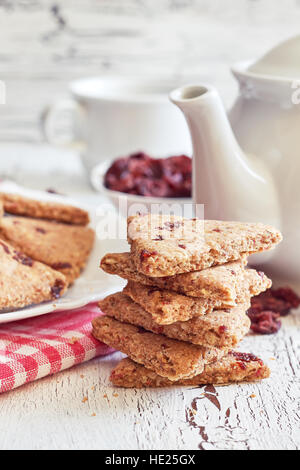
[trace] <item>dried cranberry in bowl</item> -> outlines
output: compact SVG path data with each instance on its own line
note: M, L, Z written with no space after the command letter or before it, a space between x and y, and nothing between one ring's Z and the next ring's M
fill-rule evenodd
M192 159L185 155L173 156L166 158L155 159L142 152L138 152L127 157L120 158L115 161L106 172L104 181L105 187L112 190L130 194L153 197L191 197L192 175Z

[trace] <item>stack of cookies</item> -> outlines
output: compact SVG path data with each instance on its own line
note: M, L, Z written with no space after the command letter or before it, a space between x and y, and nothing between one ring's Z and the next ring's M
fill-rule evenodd
M101 268L108 273L118 275L129 281L123 291L109 296L98 304L104 315L93 320L93 334L97 339L126 354L128 358L122 360L111 374L111 380L115 385L125 387L151 387L178 384L190 385L259 380L269 376L269 370L260 359L253 355L232 350L249 331L250 321L246 313L250 305L250 298L271 287L271 281L261 272L246 268L248 254L272 249L282 238L280 233L272 227L260 224L214 221L203 221L172 216L152 215L138 215L128 219L128 238L131 248L131 253L107 254L101 261Z
M87 226L89 222L89 216L87 212L79 208L56 202L40 201L10 193L0 193L0 310L9 310L56 299L63 295L69 287L80 274L86 263L94 242L94 231Z

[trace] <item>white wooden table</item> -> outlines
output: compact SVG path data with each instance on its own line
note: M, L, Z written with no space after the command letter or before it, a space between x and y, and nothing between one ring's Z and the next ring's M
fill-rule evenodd
M6 0L0 3L0 80L5 81L7 89L7 104L0 107L0 139L21 144L0 144L0 177L12 177L16 182L38 189L54 188L94 205L102 201L91 189L78 158L70 152L61 152L40 144L42 139L38 124L41 111L46 104L64 96L70 80L87 75L112 74L172 77L188 82L202 80L216 85L228 107L236 94L236 85L228 70L233 62L258 57L277 42L299 32L300 4L295 0L275 1L205 0L113 0L20 1ZM243 349L264 356L272 370L272 377L260 384L234 385L228 387L134 391L113 389L108 381L109 370L118 359L117 355L95 360L0 396L0 449L86 449L90 448L101 449L294 449L300 446L299 417L299 337L300 315L296 313L283 320L283 327L278 334L269 336L252 336L245 339Z
M272 371L271 378L257 384L247 384L218 387L174 388L151 390L126 390L113 388L108 379L110 371L120 358L120 353L97 359L7 393L0 395L0 449L149 449L153 450L174 449L295 449L300 447L299 409L300 381L299 349L300 337L300 313L295 312L283 320L283 326L278 334L267 336L247 336L241 346L241 350L252 352L261 356L266 360ZM63 152L44 146L0 144L0 176L12 177L18 183L40 189L51 187L93 204L101 203L101 197L91 190L78 157L71 152Z

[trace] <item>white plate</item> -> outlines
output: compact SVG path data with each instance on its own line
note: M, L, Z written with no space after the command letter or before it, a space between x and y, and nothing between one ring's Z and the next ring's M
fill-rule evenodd
M66 293L63 297L57 300L4 313L0 313L0 323L4 323L32 317L56 311L67 310L81 307L91 302L97 301L105 296L122 289L126 282L117 276L112 276L105 273L99 268L99 263L104 254L109 252L124 251L128 250L127 242L123 240L100 240L96 237L94 246L87 265L79 279L76 280L74 284ZM71 201L69 198L56 195L54 196L38 191L26 190L27 197L49 200L53 200L67 204ZM9 182L0 183L0 191L9 191L25 195L25 191L21 187ZM93 212L89 210L91 219L91 225L95 230L95 224ZM80 205L72 200L72 205Z

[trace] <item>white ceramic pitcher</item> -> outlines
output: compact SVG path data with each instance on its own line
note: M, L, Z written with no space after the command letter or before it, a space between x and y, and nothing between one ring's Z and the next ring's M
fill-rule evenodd
M284 241L266 257L258 258L263 263L265 268L275 276L295 281L300 281L300 60L300 35L276 47L258 62L252 63L241 63L233 67L233 73L239 83L240 95L227 116L217 91L213 87L202 84L193 85L174 90L169 97L184 112L192 137L194 156L194 177L193 186L195 203L205 203L205 218L270 223L283 231Z

